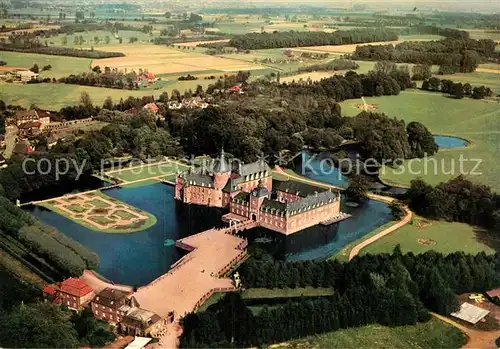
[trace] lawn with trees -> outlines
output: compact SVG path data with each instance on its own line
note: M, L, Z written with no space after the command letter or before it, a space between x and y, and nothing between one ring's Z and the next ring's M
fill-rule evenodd
M189 314L182 319L183 332L181 336L180 347L226 346L230 345L245 346L271 344L337 330L376 324L388 326L401 326L427 323L431 318L429 310L446 315L458 309L459 303L456 294L486 290L500 285L500 253L490 257L485 254L467 255L461 252L445 256L435 252L429 252L420 255L404 254L397 247L392 254L369 255L358 257L347 263L332 261L314 261L286 262L272 259L265 255L251 257L239 269L243 284L246 288L259 287L331 287L336 292L334 296L302 299L275 307L264 307L255 315L238 293L227 294L224 298L203 312Z
M439 93L412 90L403 92L397 97L365 98L366 102L377 106L377 110L393 117L400 118L407 122L418 121L425 125L433 134L455 136L469 140L471 144L467 147L441 150L430 158L425 172L425 162L416 159L404 161L403 168L386 166L381 169L380 178L385 182L389 184L409 186L412 179L419 177L423 178L426 182L434 185L457 176L460 169L460 155L465 159L481 159L476 175L471 174L466 177L476 182L486 184L494 190L500 190L500 183L498 179L500 164L496 158L500 136L497 131L500 127L500 110L497 103L488 103L466 98L458 100L444 96ZM344 115L357 115L359 111L355 104L362 104L362 100L353 100L342 103L342 108ZM470 173L476 165L476 160L464 162L464 172ZM455 166L455 172L451 173L452 162ZM438 165L434 165L434 159ZM413 171L409 171L410 165Z
M370 349L390 349L424 348L428 349L439 348L457 349L462 347L466 341L463 334L457 329L436 319L432 319L427 322L409 326L388 327L377 325L371 325L353 329L340 330L319 335L312 336L273 346L273 349L290 348L290 349L311 348L322 348L343 349L347 348Z

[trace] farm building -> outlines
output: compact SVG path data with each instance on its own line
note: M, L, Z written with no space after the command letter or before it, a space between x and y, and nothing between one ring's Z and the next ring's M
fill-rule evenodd
M78 311L91 301L95 294L92 288L91 288L83 281L77 278L70 278L57 284L50 285L46 286L43 290L44 297L56 304L66 305L70 309Z
M17 78L20 79L21 82L27 82L32 80L36 80L38 77L40 75L29 70L26 71L18 71L16 74Z
M466 302L465 301L457 312L451 313L451 315L457 318L470 323L475 324L480 321L488 315L491 312Z
M27 110L22 110L17 112L14 117L15 124L19 127L22 124L29 122L40 122L40 129L45 128L50 122L50 112L45 111L38 109L34 108Z
M119 325L122 332L128 334L136 336L145 335L157 336L165 332L167 323L172 321L172 319L163 319L154 313L140 308L139 304L132 293L110 288L107 288L97 294L91 304L92 312L97 319L103 320L115 325Z
M41 129L41 122L37 121L28 121L18 126L19 133L18 131L18 133L21 138L27 138L36 136L40 133Z
M149 111L154 114L155 114L159 111L159 107L154 103L148 103L142 108Z

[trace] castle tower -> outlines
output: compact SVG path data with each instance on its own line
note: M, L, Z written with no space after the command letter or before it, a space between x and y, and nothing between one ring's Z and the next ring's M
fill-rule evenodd
M213 169L214 179L213 177L215 189L222 190L227 183L231 175L231 168L228 162L227 162L223 148L222 149L219 158L215 160Z
M260 221L260 208L265 198L269 199L270 193L261 180L259 180L258 186L252 190L250 197L250 205L249 216L248 218L256 221Z

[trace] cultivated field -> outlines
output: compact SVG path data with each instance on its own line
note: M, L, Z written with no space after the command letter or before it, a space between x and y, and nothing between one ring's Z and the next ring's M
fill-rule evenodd
M361 255L369 253L373 254L382 253L391 253L395 246L399 244L403 253L412 252L416 254L434 250L440 253L447 254L458 251L462 251L471 254L476 254L480 252L484 252L488 254L494 254L496 250L486 244L486 233L479 229L469 225L461 223L429 220L419 217L414 217L412 222L366 247L360 251Z
M156 74L188 73L192 71L202 72L205 70L220 70L226 72L235 72L241 70L251 70L264 69L259 65L228 58L217 57L205 55L197 52L175 49L163 46L155 45L120 45L108 47L110 51L122 52L127 56L112 58L100 59L92 61L92 66L108 67L129 71L143 69Z
M456 349L461 347L466 341L465 336L457 329L437 319L432 319L426 323L420 323L414 326L385 327L378 325L371 325L358 328L352 328L304 338L299 340L269 346L270 349L309 349L313 348L364 349L406 349L411 348L428 349L441 348Z
M393 169L385 166L381 172L381 179L390 184L396 184L409 185L411 180L420 177L429 183L434 185L457 176L460 171L460 156L470 161L464 161L463 172L470 173L478 163L474 159L480 159L480 167L476 169L477 175L471 174L466 176L476 182L491 186L495 190L500 190L500 182L497 177L500 170L500 164L497 160L500 148L500 109L498 103L481 101L469 99L456 100L438 93L411 90L403 92L398 96L390 96L370 98L365 98L366 102L377 106L377 112L382 112L407 122L416 121L422 122L434 134L456 136L469 140L472 144L465 148L461 148L442 150L428 162L416 160L405 162L404 174L397 174L404 169ZM359 100L350 100L342 103L343 115L355 115L361 111L355 106L363 102ZM408 171L410 165L413 171ZM453 172L451 166L455 166Z

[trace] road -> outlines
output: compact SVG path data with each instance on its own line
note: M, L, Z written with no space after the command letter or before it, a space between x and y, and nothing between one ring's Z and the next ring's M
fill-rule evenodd
M16 143L16 139L18 130L16 126L7 126L6 129L5 138L6 148L3 155L6 159L10 158L14 149Z
M455 327L464 333L468 337L468 341L461 349L496 349L495 341L500 335L499 331L482 331L468 328L456 322L449 318L435 313L430 313L435 317Z

